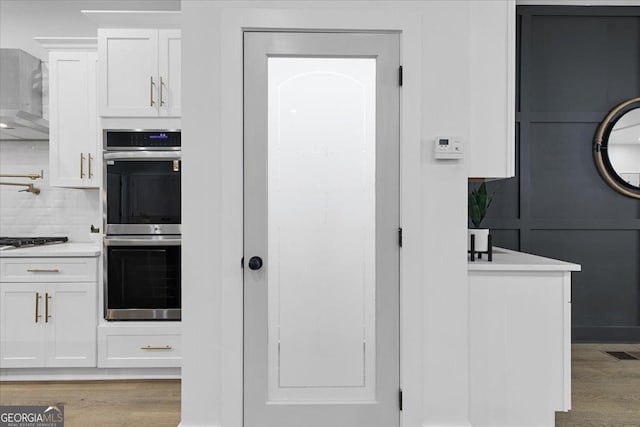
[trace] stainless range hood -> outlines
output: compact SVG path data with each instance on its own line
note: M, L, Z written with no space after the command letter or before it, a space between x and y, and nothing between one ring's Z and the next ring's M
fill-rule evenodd
M42 100L42 62L26 52L19 49L1 48L0 53L0 140L49 140L49 124L42 116L43 107Z

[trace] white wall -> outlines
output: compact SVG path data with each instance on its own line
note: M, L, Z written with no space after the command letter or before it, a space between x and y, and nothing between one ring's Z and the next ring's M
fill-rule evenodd
M180 0L50 0L1 0L0 5L0 48L20 48L43 60L47 58L46 51L32 38L37 36L78 37L97 37L97 26L79 12L83 10L180 10Z
M341 8L333 14L340 23L359 20L362 14L379 12L391 20L404 13L418 20L416 49L421 56L422 66L406 67L403 96L419 96L417 111L404 115L418 114L418 130L409 144L422 148L421 154L411 161L419 168L403 204L422 219L417 226L405 231L405 250L412 245L421 256L412 267L418 267L417 280L406 285L419 290L419 314L412 328L418 333L400 338L418 344L417 363L402 378L418 379L418 386L405 393L405 415L410 412L418 416L409 420L404 426L468 426L468 297L466 255L467 199L466 162L435 162L430 142L438 133L469 137L469 39L470 1L388 2L305 2L291 1L209 2L184 0L182 4L183 68L183 138L183 186L184 231L183 262L184 346L182 426L240 426L236 414L242 412L242 382L235 380L242 355L227 351L228 346L242 347L242 335L235 324L242 321L242 274L238 264L242 253L242 191L237 186L242 177L241 152L241 113L228 113L241 99L241 93L228 88L231 81L236 78L221 58L241 58L241 48L223 36L228 29L222 9L226 7L269 8L262 16L283 23L283 27L301 28L295 17L309 8ZM240 134L231 132L234 143L228 143L226 130L240 125Z
M13 182L30 182L42 191L39 195L19 191L23 187L0 186L0 236L67 236L71 241L88 242L100 234L90 235L90 224L101 227L98 190L89 190L53 188L48 185L49 179L49 149L47 141L0 141L0 174L33 174L44 170L44 179L35 181L13 178L3 178L2 181Z
M95 189L87 190L55 188L48 187L48 165L49 145L47 141L0 141L0 173L13 174L35 173L44 168L46 178L33 183L42 190L40 196L19 192L19 187L0 186L0 235L8 236L64 235L75 241L88 241L95 237L89 234L90 224L100 226L102 221L99 217L99 191ZM79 12L84 9L147 10L179 10L180 0L139 0L135 1L115 0L78 0L74 1L28 0L1 0L0 5L0 48L20 48L46 61L48 53L32 38L40 36L79 37L97 37L97 27ZM47 117L48 107L47 91L45 87L44 100L44 116ZM5 181L25 181L19 179ZM44 85L46 85L46 66Z
M467 222L467 159L463 162L438 162L434 159L431 141L437 135L445 134L458 135L468 142L470 133L469 40L470 1L442 1L424 2L421 9L422 21L422 124L421 137L423 144L421 195L422 209L423 275L422 282L424 298L423 347L423 426L457 426L467 424L468 380L468 300L466 238Z

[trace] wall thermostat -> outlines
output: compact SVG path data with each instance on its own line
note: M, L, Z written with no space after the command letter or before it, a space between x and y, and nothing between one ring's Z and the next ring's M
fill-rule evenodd
M462 159L464 154L464 148L461 139L456 137L451 137L441 136L435 138L435 159Z

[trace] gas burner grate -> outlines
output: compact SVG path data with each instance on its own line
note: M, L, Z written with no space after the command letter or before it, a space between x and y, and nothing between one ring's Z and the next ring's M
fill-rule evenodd
M0 237L0 246L10 246L17 247L36 246L55 243L63 243L68 241L68 237Z

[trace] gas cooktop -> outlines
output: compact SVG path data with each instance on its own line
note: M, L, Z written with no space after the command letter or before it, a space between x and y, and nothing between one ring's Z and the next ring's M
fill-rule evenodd
M68 241L68 237L0 237L0 248L5 249L24 247L58 243L63 243Z

